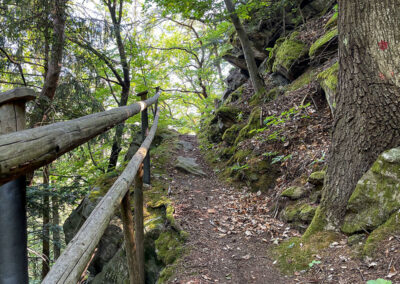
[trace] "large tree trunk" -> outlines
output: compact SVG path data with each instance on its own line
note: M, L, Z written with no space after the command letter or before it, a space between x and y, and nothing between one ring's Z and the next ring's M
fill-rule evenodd
M50 269L50 232L49 228L50 222L50 210L49 187L49 169L48 165L43 167L43 179L44 193L43 200L42 215L43 219L42 236L42 253L43 257L42 266L42 279L44 279Z
M254 54L252 49L251 44L240 20L236 13L235 8L231 0L224 0L231 19L239 38L244 53L246 64L248 68L249 73L252 84L256 93L265 92L265 84L259 73Z
M358 181L382 152L400 144L400 28L400 6L398 0L342 0L339 4L339 61L340 65L339 78L339 93L336 110L333 136L323 197L317 218L326 218L324 225L325 229L337 229L340 225L345 214L347 203ZM315 219L313 223L317 224Z

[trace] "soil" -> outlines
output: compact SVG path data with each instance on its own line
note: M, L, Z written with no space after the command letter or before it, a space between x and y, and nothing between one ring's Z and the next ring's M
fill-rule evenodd
M203 177L196 176L176 170L172 163L169 170L169 175L172 179L170 198L174 201L175 210L174 217L183 229L190 234L186 243L186 252L177 263L177 270L168 283L186 283L190 284L207 283L236 283L240 284L255 283L265 284L294 283L365 283L369 280L381 278L389 279L394 283L400 283L400 277L397 273L400 269L400 238L396 236L388 236L388 240L382 243L382 249L375 258L361 258L357 256L355 248L348 245L346 235L315 256L319 263L309 269L296 272L292 275L283 275L278 269L269 252L274 245L294 236L300 236L299 232L285 223L273 218L274 212L270 211L270 206L272 198L261 192L251 194L246 187L238 188L228 186L221 182L213 171L204 160L198 146L195 136L181 135L179 139L189 142L194 146L194 150L180 150L178 155L195 158L198 163L207 175Z
M284 229L285 225L269 216L264 195L247 192L246 188L240 189L229 187L220 182L215 174L205 162L197 146L196 138L192 136L181 136L180 139L191 143L196 147L191 151L186 152L182 149L178 155L195 158L208 176L202 177L191 175L178 171L172 167L169 174L173 179L171 199L175 202L175 217L183 229L190 235L186 244L187 252L178 265L177 274L173 276L169 283L288 283L290 278L281 274L274 266L273 262L268 256L269 243L277 228ZM295 234L287 232L288 236Z

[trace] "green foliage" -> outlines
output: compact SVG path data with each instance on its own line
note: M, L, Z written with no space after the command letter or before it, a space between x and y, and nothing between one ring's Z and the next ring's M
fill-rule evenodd
M321 37L314 42L311 46L309 50L309 56L312 57L316 55L321 49L335 37L338 36L338 29L336 28L333 29L327 32Z
M392 284L392 281L383 279L381 278L374 280L369 280L368 279L367 284Z
M315 260L313 260L313 261L309 263L309 267L311 268L315 265L321 264L321 261Z

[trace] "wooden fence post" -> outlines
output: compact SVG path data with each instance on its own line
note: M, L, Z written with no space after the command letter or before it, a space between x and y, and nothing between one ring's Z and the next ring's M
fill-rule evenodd
M130 284L134 284L139 283L139 264L136 258L136 249L134 227L134 223L132 214L131 207L130 191L128 190L121 203L121 209L123 225L124 232L125 246L128 268L129 274Z
M145 284L144 253L144 238L143 205L143 165L142 163L137 173L135 178L134 191L134 208L135 228L136 250L136 259L138 264L139 274L139 284Z
M148 134L149 129L148 118L148 110L146 107L141 113L141 126L142 138L142 142L144 141ZM143 171L144 169L143 178L143 182L147 184L150 184L150 149L149 149L145 158L143 162ZM147 98L148 91L145 91L138 93L137 96L140 96L142 101L146 100Z
M0 187L0 229L0 268L0 283L28 283L27 239L26 200L26 185L25 176L21 176L1 186ZM34 91L26 88L18 88L0 94L0 135L25 129L26 124L25 115L25 103L30 100L34 99L36 96Z

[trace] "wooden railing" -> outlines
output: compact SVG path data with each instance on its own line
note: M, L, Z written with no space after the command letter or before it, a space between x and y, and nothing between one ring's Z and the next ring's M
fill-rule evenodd
M58 157L134 115L145 110L148 106L155 104L155 117L151 128L141 146L128 164L123 172L101 200L53 266L43 281L48 284L61 283L77 283L88 264L97 245L117 208L121 208L126 252L129 271L130 283L144 283L144 252L143 243L144 239L143 222L143 194L142 190L143 178L143 163L156 132L159 118L157 102L161 92L157 91L156 95L149 99L128 106L90 115L65 122L61 122L46 126L0 135L0 185L4 183L49 163ZM130 194L129 189L134 181L134 191L135 201L134 205L135 221L133 219L130 202ZM2 103L2 94L0 94L0 106ZM11 97L18 97L15 92ZM7 98L8 103L11 98Z

